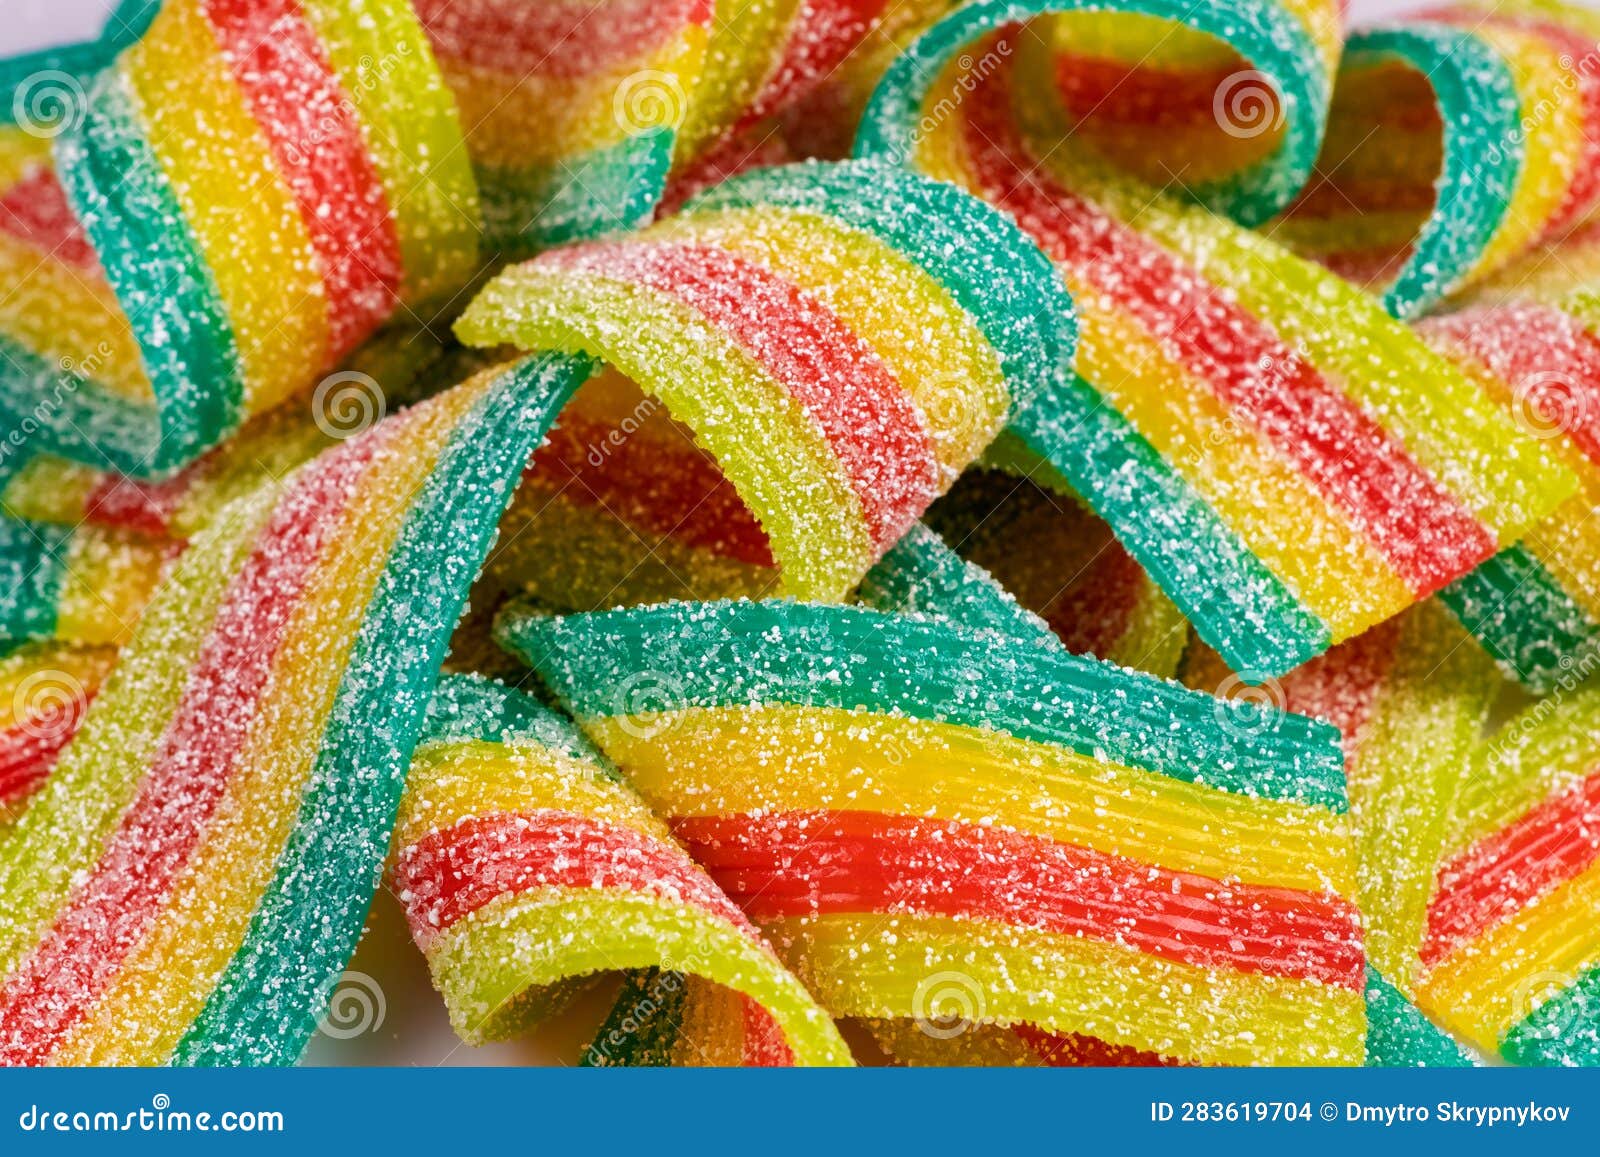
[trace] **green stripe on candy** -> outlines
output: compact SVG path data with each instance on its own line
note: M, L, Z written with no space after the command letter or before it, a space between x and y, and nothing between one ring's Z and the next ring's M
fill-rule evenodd
M1282 100L1286 128L1279 148L1244 172L1191 190L1198 200L1246 225L1261 224L1283 209L1304 186L1317 159L1330 100L1330 84L1317 49L1303 24L1277 0L1053 0L982 0L962 7L923 33L895 60L873 93L857 137L856 154L909 164L922 119L924 98L949 61L988 32L1044 14L1081 12L1141 14L1171 21L1211 35L1233 47L1259 71L1272 78Z
M1550 694L1566 681L1581 679L1600 653L1600 627L1566 594L1555 577L1520 544L1501 552L1438 594L1441 601L1507 673L1538 695Z
M150 149L132 95L120 70L111 70L96 82L81 123L56 140L57 173L138 339L158 409L146 419L140 437L107 447L66 442L49 447L57 453L99 466L109 456L117 470L141 476L160 474L186 463L233 431L241 419L243 390L234 335L216 285L156 157Z
M1404 1068L1473 1067L1473 1060L1452 1038L1434 1025L1397 989L1369 966L1365 990L1367 1011L1366 1067L1383 1068Z
M1108 664L1047 648L996 647L993 633L858 608L771 601L677 604L550 618L504 615L496 632L501 642L537 669L580 721L641 710L617 689L639 671L662 672L660 710L786 704L903 715L999 732L1236 793L1287 800L1344 812L1347 806L1338 730L1309 718L1212 697Z
M1400 60L1424 74L1434 91L1444 128L1444 158L1436 204L1397 280L1384 295L1384 304L1397 318L1414 319L1450 292L1473 269L1507 214L1525 158L1520 105L1515 79L1505 61L1487 44L1470 33L1443 26L1418 25L1360 31L1347 42L1345 69L1368 67L1385 60Z
M0 640L11 641L49 638L53 636L57 619L57 599L66 575L64 555L72 536L72 527L0 517Z
M1008 216L954 186L872 160L832 164L814 163L759 170L736 177L691 199L684 211L772 207L816 212L871 235L915 263L942 286L971 317L999 357L1015 406L1024 405L1033 394L1059 382L1070 370L1076 343L1076 318L1070 294L1048 256Z
M1510 1028L1500 1042L1500 1055L1513 1064L1533 1066L1600 1067L1600 967L1593 967Z
M1325 651L1330 641L1330 629L1305 607L1149 442L1089 384L1075 376L1071 382L1045 392L1015 418L1008 432L1061 473L1096 513L1114 527L1121 543L1230 667L1255 679L1281 675Z
M526 462L567 400L592 371L588 359L543 355L529 358L504 374L459 424L431 476L411 507L360 625L295 827L243 942L209 1000L174 1052L173 1063L181 1065L286 1064L298 1059L357 940L380 875L410 755L416 746L452 630Z
M572 757L608 767L605 760L570 720L524 693L476 674L448 674L441 678L430 703L419 744L477 740L496 744L528 739Z
M585 1053L581 1063L585 1067L669 1067L673 1061L673 1047L680 1034L686 1005L688 979L683 973L651 968L629 973L616 1001Z
M649 221L663 193L671 165L676 131L665 126L643 131L605 149L527 169L477 169L487 243L509 257L527 257L547 248L640 227Z

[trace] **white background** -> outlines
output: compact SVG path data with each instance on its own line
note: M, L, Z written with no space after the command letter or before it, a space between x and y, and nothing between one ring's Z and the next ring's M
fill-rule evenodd
M0 0L0 58L47 45L89 38L96 34L115 0ZM1351 17L1358 20L1368 19L1419 7L1419 0L1350 0ZM1593 6L1600 6L1600 0L1589 0Z

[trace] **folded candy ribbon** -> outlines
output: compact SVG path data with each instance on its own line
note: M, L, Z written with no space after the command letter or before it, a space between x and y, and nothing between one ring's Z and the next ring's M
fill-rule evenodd
M590 340L712 447L746 506L762 520L785 585L842 596L1004 423L1013 402L1061 372L1071 351L1070 306L1038 250L997 212L955 190L899 170L861 163L759 174L722 188L660 233L612 246L555 253L505 275L461 324L466 336L500 345L500 323L543 353L484 372L339 444L281 482L270 480L211 520L178 560L73 741L0 852L0 1057L15 1062L263 1063L295 1060L356 940L378 877L405 774L456 618L526 464L559 412L594 372ZM745 292L774 307L767 332L713 291L704 270L738 270ZM908 373L932 357L966 371L942 382ZM594 296L574 296L545 272L569 270ZM883 435L872 463L864 465L866 416ZM1016 304L1057 299L1042 321ZM819 394L804 371L824 370L833 389ZM871 297L902 307L866 311Z
M1007 32L1010 21L1086 8L1109 21L1105 4L987 2L968 5L924 33L891 68L866 111L857 154L895 159L955 182L1009 210L1056 260L1083 317L1078 377L1023 409L1008 433L1013 459L1044 459L1109 523L1126 548L1234 669L1265 677L1281 673L1439 589L1514 541L1572 491L1572 478L1457 371L1355 288L1199 206L1188 205L1115 170L1059 101L1053 101L1051 45L1036 35ZM1307 7L1128 3L1109 5L1112 12L1164 18L1223 40L1254 66L1247 79L1274 93L1282 140L1239 172L1197 185L1192 195L1252 223L1282 208L1305 180L1315 156L1335 53L1323 44L1332 11Z
M32 417L34 447L136 474L162 474L191 460L247 419L310 387L398 310L458 292L478 267L477 195L452 101L408 3L386 0L355 9L337 0L164 0L141 36L92 81L82 106L54 142L54 163L12 166L0 218L0 255L12 273L1 318L7 412Z
M570 998L577 984L597 973L648 968L671 969L695 978L672 991L681 998L704 998L708 1013L717 1005L709 990L722 987L743 1007L727 1019L676 1010L692 1024L712 1026L680 1053L710 1061L725 1055L790 1064L849 1063L849 1053L826 1014L776 958L745 918L568 720L528 697L483 680L451 675L440 684L411 767L396 827L391 887L400 898L458 1033L470 1044L510 1036ZM587 1054L593 1061L622 1064L626 1057L603 1030Z

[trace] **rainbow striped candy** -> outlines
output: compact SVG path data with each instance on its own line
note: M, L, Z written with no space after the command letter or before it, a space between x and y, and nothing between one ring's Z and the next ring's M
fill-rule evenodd
M713 11L713 0L417 0L416 8L468 130L468 144L482 189L484 222L489 243L507 252L521 253L642 225L651 217L664 190L678 134L701 74Z
M1517 1064L1596 1065L1600 1060L1600 933L1594 917L1600 886L1600 783L1595 736L1600 733L1600 694L1586 689L1561 699L1546 700L1507 723L1474 753L1450 822L1429 912L1418 1001L1440 1023L1479 1048Z
M503 273L470 305L456 329L467 344L555 350L598 357L639 383L692 432L761 526L787 592L819 599L840 599L988 444L1018 405L1065 374L1074 340L1072 304L1043 254L1002 215L949 186L868 161L836 165L802 165L747 174L695 198L681 214L634 236L556 250Z
M213 445L247 419L310 387L397 310L456 292L476 270L478 242L477 195L453 105L412 11L404 0L377 0L356 10L337 0L165 0L142 36L95 80L79 118L55 142L55 169L31 166L6 190L0 218L0 276L8 287L1 322L9 410L33 415L38 448L140 475L170 471Z
M1417 317L1450 295L1488 280L1534 245L1561 237L1592 217L1600 202L1600 14L1552 0L1470 0L1357 33L1348 42L1329 117L1326 145L1317 178L1273 230L1273 236L1380 294L1396 317Z
M835 1016L940 1021L944 986L957 985L985 1020L1028 1024L1185 1059L1221 1063L1360 1062L1364 1051L1364 965L1336 732L1310 720L1223 703L1132 672L1069 656L1041 629L1036 643L938 621L843 607L747 602L673 605L555 618L508 616L500 637L538 670L584 727Z
M1049 44L1001 28L1026 14L1107 7L1098 3L971 4L928 31L892 66L869 107L857 145L858 155L897 159L966 187L1010 212L1055 260L1081 310L1078 378L1057 386L1023 409L1004 439L1011 459L1046 459L1113 529L1124 545L1231 667L1262 677L1280 674L1431 594L1514 542L1570 493L1575 482L1543 448L1516 428L1462 375L1362 292L1258 236L1119 173L1078 136L1060 101L1012 102L1012 90L1054 67ZM1111 9L1169 17L1230 42L1280 94L1284 119L1282 144L1242 173L1195 190L1213 206L1257 222L1283 206L1302 183L1317 149L1331 59L1290 6L1254 5L1245 21L1227 4L1170 5L1129 1Z
M1251 699L1332 723L1342 734L1346 775L1358 857L1359 905L1364 917L1369 964L1402 993L1414 993L1434 874L1452 805L1462 786L1466 766L1487 722L1500 681L1491 663L1435 601L1411 610L1338 647L1278 681L1254 688L1245 686L1211 652L1195 647L1186 658L1183 679L1189 687L1216 694Z
M482 375L327 452L282 486L270 484L230 507L197 538L145 614L111 681L0 852L0 1055L12 1063L277 1063L297 1057L360 931L379 872L406 767L452 626L522 465L588 367L570 359L536 359Z
M702 1014L679 1008L693 1022L725 1004L710 995L719 987L731 996L738 1012L711 1033L695 1033L678 1042L679 1054L714 1064L736 1045L738 1059L807 1064L849 1063L850 1055L831 1022L744 917L569 721L522 694L483 680L454 675L441 682L415 755L395 831L391 887L399 896L459 1035L472 1044L514 1035L573 996L586 979L617 970L671 969L680 979L673 993L701 1006ZM604 1029L585 1055L593 1062L622 1063L630 1054L614 1050Z
M281 483L270 481L214 517L184 554L142 618L113 678L0 854L0 1059L37 1062L254 1063L295 1059L356 939L376 882L408 762L453 628L523 470L558 414L596 369L594 361L557 339L545 353L480 374L330 449ZM729 249L701 247L729 264L737 242L815 256L843 250L862 262L789 294L754 256L741 268L795 312L772 312L772 338L745 329L740 336L780 366L827 367L851 388L833 392L826 431L848 433L844 455L870 448L855 422L865 414L894 417L872 450L885 478L935 480L894 492L905 505L886 516L914 521L932 494L978 452L1014 397L1062 370L1070 351L1070 311L1039 252L990 208L926 179L869 164L767 173L722 191L726 211L690 215L677 227L724 231ZM751 355L730 344L690 373L669 358L621 362L706 442L720 447L714 423L729 413L792 446L808 436L798 400L774 397L769 414L736 408L752 396ZM815 529L836 513L827 491L792 493L803 474L789 470L780 508L751 480L774 479L754 457L742 473L723 461L747 508ZM836 530L784 539L775 554L802 576L823 575L848 592L880 550L835 557ZM941 404L928 431L888 370L874 377L878 346L895 352L894 367L940 356L969 375L947 386L915 382ZM837 319L874 293L904 305L858 335ZM705 327L659 304L668 354ZM514 273L483 314L519 311ZM781 225L743 226L741 196ZM585 299L568 299L572 332L592 323ZM1054 296L1064 304L1040 321L1020 305ZM915 236L893 234L894 220L908 207L918 212ZM564 331L548 303L532 299L553 340ZM589 249L549 256L582 271Z

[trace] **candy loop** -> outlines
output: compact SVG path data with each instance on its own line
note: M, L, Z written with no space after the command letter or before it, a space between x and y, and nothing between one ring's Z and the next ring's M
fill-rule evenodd
M456 676L441 682L415 756L396 830L392 885L406 905L413 933L426 956L459 1035L471 1043L508 1036L591 973L646 965L678 970L705 984L726 986L750 1003L787 1064L849 1063L849 1054L829 1020L743 917L569 721L523 695L484 681ZM602 1032L587 1057L616 1063L616 1045Z
M1041 632L1035 644L939 621L790 602L673 605L555 618L507 616L500 636L538 669L585 728L755 921L834 1015L941 1022L940 969L964 974L973 1022L1028 1022L1047 1032L1086 1032L1117 1044L1200 1060L1241 1059L1238 1033L1254 1033L1256 1059L1302 1055L1358 1061L1362 1051L1361 949L1344 896L1352 884L1333 731L1302 717L1275 714L1270 729L1248 729L1239 710L1143 676L1068 655ZM1100 888L1133 888L1131 874L1153 873L1197 924L1231 928L1231 950L1205 933L1168 938L1159 904L1122 923L1099 905ZM1165 997L1140 1012L1139 976L1193 993L1208 1008L1205 1031L1187 1031ZM1254 956L1255 918L1276 922L1296 948L1272 964ZM615 689L642 670L657 671L658 694L644 705L618 701ZM1231 845L1226 868L1188 831L1187 806ZM1227 912L1190 906L1212 871L1229 879ZM1302 939L1301 921L1326 922L1323 950ZM1117 800L1129 800L1151 827L1128 828ZM1281 831L1298 853L1269 850L1269 831ZM1082 791L1102 802L1097 816L1077 809ZM1185 721L1177 730L1155 722L1175 715Z

